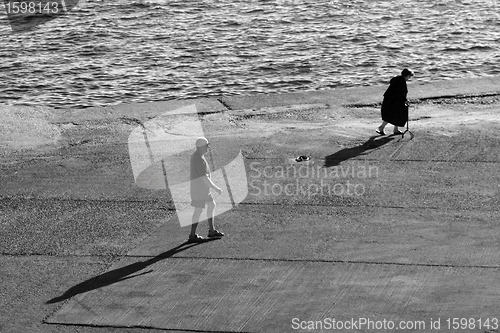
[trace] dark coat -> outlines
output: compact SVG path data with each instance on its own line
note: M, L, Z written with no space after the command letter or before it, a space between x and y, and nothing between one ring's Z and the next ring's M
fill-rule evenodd
M396 76L390 80L390 85L384 94L384 97L381 109L382 120L387 122L396 126L404 126L408 119L408 106L406 106L407 96L408 91L407 88L406 81L403 76Z

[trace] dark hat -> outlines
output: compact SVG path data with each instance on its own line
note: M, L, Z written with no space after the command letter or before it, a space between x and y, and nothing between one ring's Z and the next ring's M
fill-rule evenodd
M413 72L406 68L402 70L401 75L404 76L412 76L414 75Z

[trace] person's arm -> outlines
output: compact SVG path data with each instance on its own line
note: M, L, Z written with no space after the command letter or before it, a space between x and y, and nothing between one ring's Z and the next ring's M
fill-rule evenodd
M406 104L407 100L407 89L406 82L403 77L398 77L398 79L397 83L395 87L395 93L396 99L400 102L398 103Z
M195 178L200 179L200 177L207 187L215 189L219 194L223 191L218 187L218 186L214 184L210 178L208 177L207 170L204 163L205 163L201 158L197 160L196 161L196 157L193 157L195 158L191 160L191 165L192 171L197 177Z
M217 191L221 191L221 190L218 186L213 183L211 179L206 176L208 175L205 175L201 177L204 183L211 188L215 189Z

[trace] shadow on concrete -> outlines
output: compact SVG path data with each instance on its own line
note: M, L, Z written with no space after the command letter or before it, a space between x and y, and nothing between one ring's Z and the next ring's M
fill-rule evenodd
M131 275L157 262L173 256L175 254L186 250L197 245L209 242L219 238L211 238L199 243L186 242L159 255L148 260L131 264L102 274L92 278L70 288L62 295L47 301L46 304L51 304L60 302L82 293L88 292L109 285L152 272L152 270L133 275Z
M331 155L325 157L325 162L324 167L331 167L339 165L343 161L359 156L368 154L372 151L394 140L394 136L382 136L377 135L369 138L367 141L360 145L355 147L342 149Z

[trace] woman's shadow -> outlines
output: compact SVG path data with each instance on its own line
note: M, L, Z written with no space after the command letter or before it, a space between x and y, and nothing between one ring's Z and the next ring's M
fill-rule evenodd
M388 143L394 139L394 137L388 136L381 137L378 135L370 137L366 142L360 145L350 148L345 148L338 151L331 155L325 157L325 167L331 167L339 165L343 161L359 156L368 154L372 151Z
M70 288L62 295L47 301L46 304L51 304L60 302L82 293L94 290L106 286L122 281L152 272L152 270L145 272L134 274L157 262L173 256L175 254L202 243L194 243L186 242L146 261L138 262L107 272L92 278ZM216 239L207 239L206 242L212 241Z

